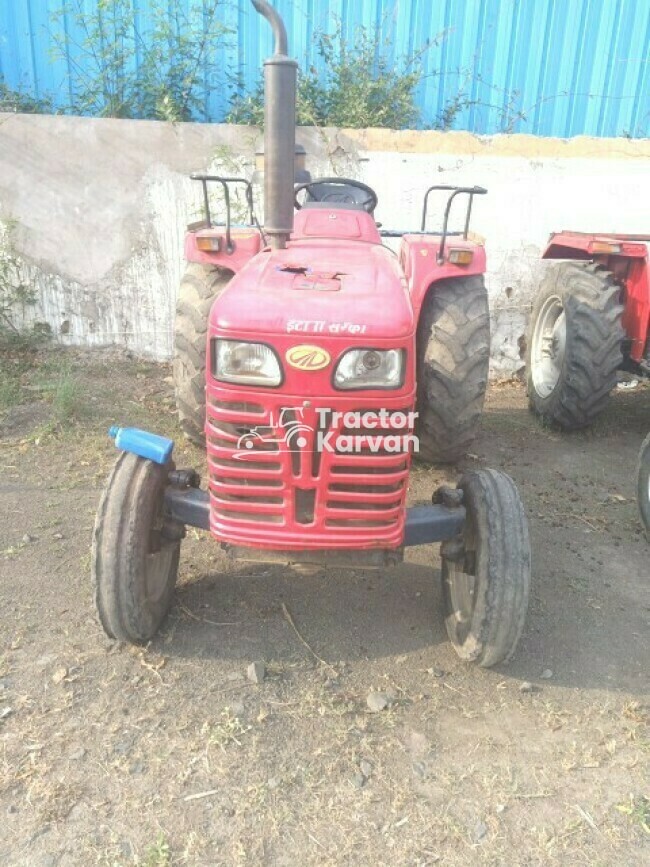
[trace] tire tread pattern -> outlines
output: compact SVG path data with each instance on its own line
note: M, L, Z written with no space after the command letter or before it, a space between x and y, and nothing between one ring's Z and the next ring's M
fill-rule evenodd
M181 428L187 437L198 445L204 445L206 347L208 320L212 304L225 288L232 277L232 272L222 268L204 266L197 263L189 263L181 282L176 309L174 336L174 350L173 373L177 409Z
M119 456L105 486L97 512L93 533L91 559L91 575L95 601L101 625L108 636L120 641L137 642L148 640L155 633L171 605L180 556L180 542L166 542L173 547L165 593L153 604L147 605L142 599L142 570L148 552L152 518L157 499L161 496L169 467L165 468L130 453L122 452Z
M425 299L420 316L417 339L418 369L418 393L417 398L419 450L418 458L429 463L453 463L463 456L477 435L487 386L490 342L490 326L487 294L482 275L440 281L431 287Z
M446 610L448 634L459 656L482 667L490 667L509 660L515 651L523 630L528 606L531 572L531 555L527 521L524 508L515 484L507 474L492 469L484 469L463 475L458 485L464 492L464 500L477 542L478 594L470 631L463 643L459 644L451 627L450 611ZM444 552L443 545L443 582L445 579Z
M570 261L562 263L551 269L542 283L532 309L527 342L527 390L531 409L545 420L569 431L588 426L605 407L617 380L616 374L623 361L622 344L624 333L622 322L623 307L620 301L620 289L615 283L612 274L599 264ZM546 299L553 295L560 297L564 305L566 326L566 345L564 366L555 389L545 398L535 390L531 367L532 339L536 320Z

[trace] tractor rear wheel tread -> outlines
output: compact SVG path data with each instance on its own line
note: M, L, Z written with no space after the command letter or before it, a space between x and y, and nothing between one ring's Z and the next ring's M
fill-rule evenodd
M483 407L488 376L490 329L487 294L482 275L440 281L431 287L425 299L420 316L417 341L418 364L417 431L419 439L419 458L429 463L451 463L462 457L476 437Z
M205 334L207 331L207 317L209 314L209 309L204 318L203 311L199 305L194 306L185 300L180 300L177 305L176 314L185 317L190 320L197 334Z
M610 394L617 382L617 371L623 362L622 345L624 334L622 323L623 307L620 301L620 290L609 271L594 262L583 263L570 261L560 264L549 270L534 301L527 339L527 390L531 409L546 421L568 430L580 429L589 425L608 403ZM555 296L562 304L566 331L564 357L556 384L548 394L543 394L536 383L534 367L537 363L534 346L536 324L545 306Z
M177 305L175 322L173 375L180 426L187 437L198 445L204 445L206 345L209 313L214 301L222 292L232 277L232 273L225 269L190 263L187 267L181 283Z
M511 659L522 633L527 611L530 588L531 558L527 519L518 491L511 478L504 473L489 469L464 474L457 486L463 491L467 518L463 534L463 544L471 553L471 560L458 561L457 555L450 561L445 556L445 544L441 548L443 591L447 632L459 657L485 668ZM474 575L473 608L459 619L458 608L454 603L452 582L463 580L464 574Z
M142 642L152 638L167 614L172 602L180 555L180 540L173 541L156 534L162 527L162 503L169 466L164 467L130 453L122 452L118 458L101 497L94 528L91 561L91 571L95 600L100 622L109 637L126 642ZM158 540L154 551L153 538Z

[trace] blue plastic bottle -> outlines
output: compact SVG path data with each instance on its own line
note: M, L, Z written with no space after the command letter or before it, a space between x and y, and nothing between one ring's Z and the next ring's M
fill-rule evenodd
M169 461L174 445L173 440L135 428L112 426L109 431L109 436L114 439L117 448L137 455L163 465Z

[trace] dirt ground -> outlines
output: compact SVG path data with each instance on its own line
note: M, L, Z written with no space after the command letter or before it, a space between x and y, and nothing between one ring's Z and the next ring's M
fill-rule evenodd
M169 369L110 354L54 353L16 374L0 422L0 864L51 867L55 865L427 865L650 864L650 698L650 546L643 538L633 497L636 453L650 426L650 389L615 393L610 409L591 432L566 437L544 428L529 414L519 383L491 387L481 438L463 466L441 471L415 467L410 493L413 502L426 500L440 481L456 479L463 468L487 465L503 469L514 477L528 510L533 552L533 591L525 633L512 664L489 672L462 665L447 643L442 623L437 548L412 549L405 564L392 572L295 574L287 569L230 563L208 536L191 530L184 544L177 600L160 636L144 649L109 642L97 624L88 580L90 535L100 490L115 454L105 430L113 422L141 425L178 437L178 464L203 466L203 454L180 441L173 408ZM372 689L388 691L395 699L387 710L371 714L365 700ZM266 679L258 685L247 680L247 666L255 660L266 663ZM46 387L65 359L66 387Z

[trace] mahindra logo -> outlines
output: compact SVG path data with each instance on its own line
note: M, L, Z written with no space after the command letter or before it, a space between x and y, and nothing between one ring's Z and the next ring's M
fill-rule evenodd
M315 371L320 370L328 366L331 360L330 354L325 350L319 347L311 345L299 345L288 350L285 356L287 363L294 368L307 371Z

